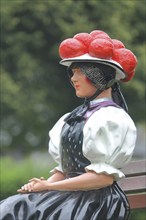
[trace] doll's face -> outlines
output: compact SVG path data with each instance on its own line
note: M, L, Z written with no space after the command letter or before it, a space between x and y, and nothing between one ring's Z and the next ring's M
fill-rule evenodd
M73 74L71 78L71 81L75 89L77 97L83 98L87 97L91 97L96 91L97 90L95 86L92 83L84 74L84 73L81 72L80 68L75 68L73 69L72 70L72 74Z

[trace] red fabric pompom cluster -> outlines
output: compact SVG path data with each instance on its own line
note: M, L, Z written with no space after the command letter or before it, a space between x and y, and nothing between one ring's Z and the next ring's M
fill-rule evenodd
M59 47L59 54L62 59L72 58L80 56L86 54L87 52L90 56L102 59L113 60L117 62L121 65L123 69L126 74L126 76L122 81L126 82L132 79L135 73L135 69L137 64L137 59L136 57L129 49L125 48L124 44L120 41L116 39L111 39L108 34L103 31L99 30L95 30L90 33L79 33L74 36L63 41L61 43Z

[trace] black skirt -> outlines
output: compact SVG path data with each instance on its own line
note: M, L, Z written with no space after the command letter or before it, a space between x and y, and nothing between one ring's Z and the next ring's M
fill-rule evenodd
M12 196L2 201L1 202L1 220L127 220L129 217L130 209L125 195L116 182L112 185L101 189L96 190L78 191L52 191L48 192L36 193L20 194Z

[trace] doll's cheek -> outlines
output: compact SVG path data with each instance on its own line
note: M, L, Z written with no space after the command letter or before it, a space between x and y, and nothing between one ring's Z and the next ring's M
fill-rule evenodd
M85 77L85 81L89 84L92 84L91 80L87 77Z

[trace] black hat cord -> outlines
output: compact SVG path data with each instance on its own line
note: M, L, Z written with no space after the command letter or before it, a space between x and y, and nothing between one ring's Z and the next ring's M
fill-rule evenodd
M127 112L128 112L128 107L124 97L120 89L120 86L118 82L116 82L112 87L112 97L113 101Z

